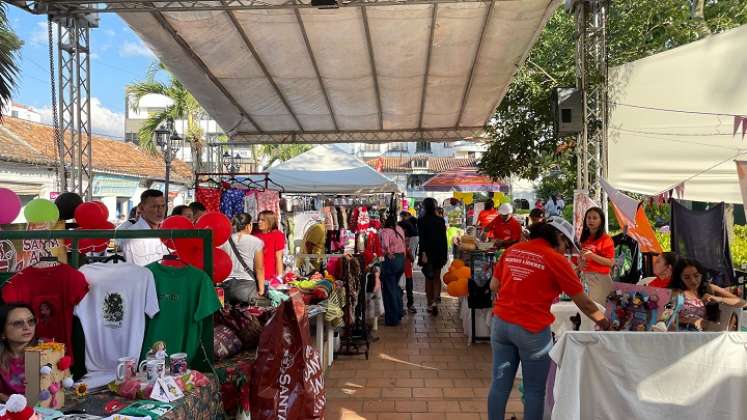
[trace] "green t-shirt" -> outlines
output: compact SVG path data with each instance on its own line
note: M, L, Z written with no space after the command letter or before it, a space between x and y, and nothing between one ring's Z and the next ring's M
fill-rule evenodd
M158 298L160 310L158 314L148 320L140 358L145 359L147 353L156 341L165 341L167 354L173 354L179 352L185 352L188 356L188 363L192 363L196 356L201 355L200 344L202 333L202 321L219 309L220 304L210 277L203 271L191 266L179 267L173 267L165 266L159 263L153 263L146 266L154 274L156 291Z

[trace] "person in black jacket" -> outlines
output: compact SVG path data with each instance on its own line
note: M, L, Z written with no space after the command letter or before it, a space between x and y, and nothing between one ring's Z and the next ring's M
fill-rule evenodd
M424 213L418 220L419 246L419 264L425 277L425 285L428 308L428 312L434 315L438 314L437 302L441 292L441 271L447 260L447 241L445 220L436 214L437 202L432 198L426 198L423 203Z

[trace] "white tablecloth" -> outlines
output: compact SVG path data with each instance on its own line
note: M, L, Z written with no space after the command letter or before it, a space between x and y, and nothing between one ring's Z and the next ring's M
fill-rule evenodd
M558 366L554 387L555 405L552 415L552 420L653 419L725 419L742 420L747 418L747 333L700 333L568 332L562 336L550 354Z

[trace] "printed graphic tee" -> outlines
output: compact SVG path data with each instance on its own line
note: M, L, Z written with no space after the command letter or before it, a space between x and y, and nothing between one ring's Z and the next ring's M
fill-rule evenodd
M134 264L124 263L110 264L96 263L83 266L80 270L84 275L89 285L89 292L75 308L75 315L79 318L85 333L86 356L85 362L88 373L83 380L91 387L103 386L115 379L118 359L124 357L139 357L145 331L146 315L151 318L159 312L159 308L154 279L152 272L146 268Z
M12 303L24 303L31 306L37 320L36 332L37 338L64 343L66 354L72 356L72 320L74 306L78 304L88 291L88 285L83 274L65 263L49 267L29 267L14 275L5 285L2 290L2 296L3 302Z
M202 321L219 309L220 304L210 277L203 271L191 266L177 267L165 266L158 263L153 263L145 267L153 273L160 312L147 322L145 336L141 353L141 358L145 358L146 353L150 350L157 341L164 341L168 355L183 351L188 354L188 363L192 363L196 356L200 355L200 341L202 334Z

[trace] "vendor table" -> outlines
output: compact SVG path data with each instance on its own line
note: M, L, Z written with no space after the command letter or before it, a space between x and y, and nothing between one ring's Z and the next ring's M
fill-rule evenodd
M159 418L165 420L209 420L224 419L224 414L220 391L220 386L214 375L206 375L210 380L208 385L196 388L186 393L184 397L171 404L176 407ZM128 405L135 401L120 397L110 392L102 392L88 395L82 398L78 398L72 395L66 395L66 403L64 411L75 410L85 410L86 414L98 415L106 418L112 414L104 412L104 407L108 402L115 400Z
M578 332L570 331L562 335L550 355L558 366L554 387L555 405L552 414L552 420L599 419L747 419L747 333L668 333L646 332Z

